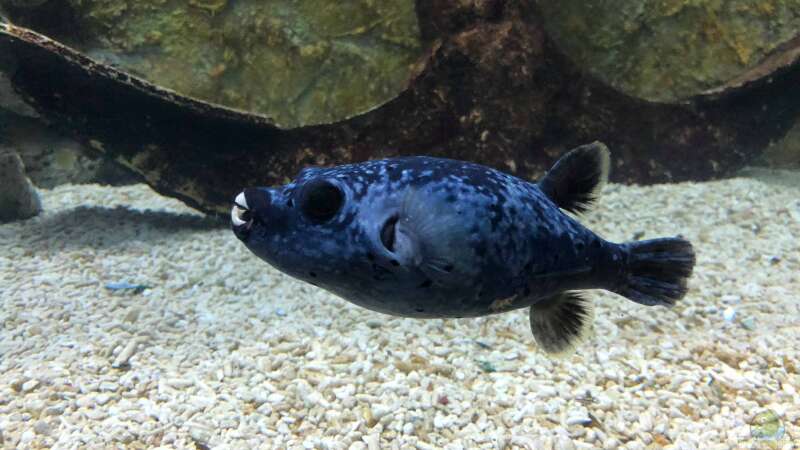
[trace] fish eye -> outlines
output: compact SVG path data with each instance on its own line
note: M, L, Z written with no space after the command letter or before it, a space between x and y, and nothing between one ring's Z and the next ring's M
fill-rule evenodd
M341 189L329 181L320 179L314 179L305 184L302 190L299 201L300 211L310 220L315 223L322 223L331 220L340 210L344 202L344 194Z

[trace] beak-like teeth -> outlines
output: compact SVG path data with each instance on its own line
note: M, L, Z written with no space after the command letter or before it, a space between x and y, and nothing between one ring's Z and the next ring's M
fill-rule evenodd
M245 225L247 222L241 218L242 214L248 210L248 208L245 197L244 192L242 192L235 197L234 205L231 211L231 220L234 226L238 226Z
M235 200L235 204L238 205L246 210L249 209L244 192L240 192L236 197Z

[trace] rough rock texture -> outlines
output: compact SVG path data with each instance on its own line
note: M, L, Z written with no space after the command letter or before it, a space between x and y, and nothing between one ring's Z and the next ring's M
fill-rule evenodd
M38 214L42 208L40 198L25 175L25 169L22 161L18 154L7 149L0 148L0 222L5 222L28 219Z
M95 183L119 185L135 182L141 179L110 159L97 157L83 148L82 144L48 127L28 104L14 92L13 87L5 74L0 72L0 148L4 145L17 149L25 167L27 175L37 187L49 188L66 183Z
M14 85L54 125L107 156L127 165L158 191L180 199L203 211L227 214L232 197L245 185L283 183L309 164L336 164L397 155L428 154L484 163L529 179L539 177L567 148L595 140L605 141L614 153L613 181L644 183L713 178L732 174L785 134L800 114L800 66L779 58L781 70L746 78L683 105L654 104L626 96L578 70L547 38L535 11L525 2L435 0L417 3L422 39L432 43L430 53L400 96L369 113L327 125L282 129L263 116L238 112L179 96L92 60L36 33L17 27L0 25L0 54L10 55L17 62L0 68L10 76Z
M92 155L84 149L82 144L48 127L39 120L14 114L0 108L0 148L4 145L16 148L25 166L26 173L36 186L44 188L51 188L61 184L95 183L117 185L129 184L140 181L140 177L111 159Z
M605 0L588 2L581 0L550 1L539 0L544 25L558 46L575 62L611 85L631 95L650 100L672 102L688 98L727 83L758 66L769 56L800 44L800 0Z
M266 2L259 0L121 0L45 2L38 6L9 0L0 0L9 10L12 20L64 41L95 58L115 65L155 83L188 95L224 105L268 115L284 127L343 119L368 110L393 98L403 88L415 62L423 53L413 0L356 0L345 2L332 2L328 0L279 0Z
M765 152L763 162L772 167L779 168L800 168L800 122L798 122L787 134L783 139L768 148Z
M36 118L38 115L33 108L32 108L14 92L13 88L6 74L0 72L0 111L26 117ZM0 127L2 127L5 122L0 121Z

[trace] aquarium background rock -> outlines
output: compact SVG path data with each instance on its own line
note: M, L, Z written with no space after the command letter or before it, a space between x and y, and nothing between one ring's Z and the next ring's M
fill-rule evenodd
M10 0L2 0L15 22L64 41L95 58L141 76L149 81L204 100L269 116L282 126L295 126L336 121L367 111L393 98L403 89L422 50L414 3L410 0L360 0L341 2L322 0L180 0L117 0L46 2L37 7ZM55 14L62 21L46 21Z
M63 184L97 183L111 185L126 185L140 181L140 177L121 166L111 159L92 156L84 149L82 144L53 130L37 119L18 115L0 108L0 149L4 145L16 148L25 166L27 175L37 187L50 188Z
M543 22L550 36L569 58L610 85L630 95L651 101L676 102L724 84L756 66L768 55L800 35L800 0L603 0L587 2L578 0L550 1L540 0L538 4L543 15Z
M752 77L746 87L733 83L715 86L716 92L680 104L652 103L622 93L573 63L551 40L533 3L524 2L435 0L417 3L418 29L427 54L415 68L404 90L391 101L355 117L325 125L292 129L278 128L260 115L234 113L143 85L108 66L92 63L40 35L15 27L4 27L0 36L1 53L20 56L25 69L6 71L51 125L105 156L122 162L160 193L177 197L202 210L226 213L232 196L244 184L283 184L304 166L338 164L376 158L412 154L426 154L480 162L531 180L539 177L561 153L574 146L599 139L610 146L618 159L611 178L622 183L648 183L725 177L758 158L769 144L779 141L800 115L800 92L794 89L800 73L796 60L785 62L786 70ZM39 8L16 8L11 20L80 48L93 40L84 36L92 27L76 27L78 7L67 2L47 2ZM221 10L205 13L215 20L232 11L232 3L224 3ZM102 50L91 53L113 63L118 53ZM35 42L50 42L44 48Z
M765 152L762 164L775 168L790 168L795 169L800 168L800 123L797 123L787 134L784 138L771 146Z
M38 195L25 174L25 167L19 155L11 149L0 147L0 223L27 219L36 215L43 209Z

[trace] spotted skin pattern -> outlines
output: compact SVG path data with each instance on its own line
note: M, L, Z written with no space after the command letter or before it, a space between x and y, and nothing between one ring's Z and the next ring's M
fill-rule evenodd
M432 318L481 316L526 307L563 291L594 288L614 290L623 275L627 252L625 246L605 241L556 206L535 184L487 167L453 160L421 156L380 160L328 168L305 168L292 183L276 188L252 188L245 190L243 200L252 219L246 226L234 226L234 232L252 252L281 271L371 310L406 317ZM344 196L341 208L333 218L321 224L309 219L300 208L303 189L321 181L333 184ZM381 234L394 223L398 248L388 248Z

